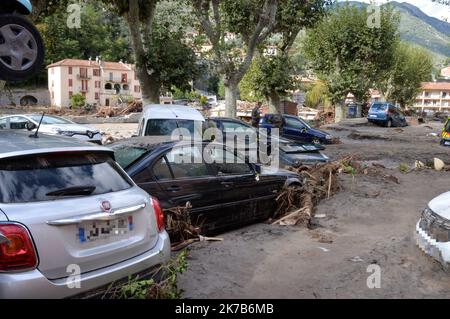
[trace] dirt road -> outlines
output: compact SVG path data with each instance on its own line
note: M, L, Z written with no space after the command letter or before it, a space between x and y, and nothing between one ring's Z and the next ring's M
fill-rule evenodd
M439 146L438 139L427 134L439 131L443 124L438 123L409 127L400 130L353 124L328 126L329 132L341 137L343 144L328 146L326 153L333 158L352 153L370 166L372 162L383 163L388 168L380 170L380 176L357 175L353 178L349 175L340 175L343 191L319 205L316 215L325 215L324 219L314 219L314 226L311 230L299 227L277 226L258 224L222 235L225 241L218 243L201 243L191 246L188 271L180 277L179 284L186 298L432 298L450 298L450 276L443 272L439 264L423 254L414 244L414 228L421 211L430 199L450 189L450 173L431 170L415 171L404 174L399 171L398 167L401 162L413 166L415 159L425 163L437 157L450 164L450 149ZM367 268L371 263L381 266L381 288L369 289L366 282L369 275ZM382 174L392 174L399 178L400 184L382 179Z

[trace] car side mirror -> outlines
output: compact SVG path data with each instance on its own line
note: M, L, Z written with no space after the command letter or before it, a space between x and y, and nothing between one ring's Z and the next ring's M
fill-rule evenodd
M27 127L25 128L29 131L33 131L32 130L36 129L37 126L33 123L29 121L28 121L25 126Z

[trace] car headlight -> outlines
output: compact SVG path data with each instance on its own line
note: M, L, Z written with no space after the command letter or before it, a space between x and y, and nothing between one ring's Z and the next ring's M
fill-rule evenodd
M330 140L334 138L330 135L326 135L325 138L325 139Z

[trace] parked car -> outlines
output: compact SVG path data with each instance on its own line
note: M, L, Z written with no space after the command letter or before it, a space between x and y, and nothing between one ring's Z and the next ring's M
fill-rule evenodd
M447 119L445 123L441 133L441 137L440 144L446 146L450 146L450 117L447 117Z
M329 144L333 142L333 136L321 130L313 128L304 120L296 116L284 114L283 115L275 114L265 114L261 119L259 127L268 129L279 128L281 137L291 140L302 142L302 143Z
M62 298L82 294L135 274L147 274L170 259L170 241L164 227L163 213L156 198L150 196L136 185L114 160L113 153L110 149L65 137L41 135L35 138L26 133L17 131L0 131L0 229L0 298ZM79 288L73 289L68 284L71 275L79 275L77 283Z
M248 123L237 119L227 118L211 118L206 121L212 121L217 129L221 131L223 141L217 141L226 144L227 142L227 130L235 133L238 139L245 142L243 145L237 145L237 151L244 155L251 151L258 151L260 146L262 146L261 150L267 150L267 155L271 155L271 144L275 137L268 137L262 134ZM298 167L302 165L309 165L321 162L326 162L330 159L326 155L321 152L326 148L321 145L310 143L303 143L297 142L283 138L278 138L277 140L279 147L279 160L281 168L294 167ZM255 135L259 142L250 141L249 132L251 132Z
M140 137L123 140L109 145L114 151L118 162L141 188L160 199L163 209L181 206L185 207L188 201L193 206L189 211L189 216L194 225L201 226L202 234L216 233L223 230L267 219L274 214L276 207L275 199L285 185L301 185L298 174L288 171L267 172L262 166L245 163L243 159L234 154L234 150L227 149L223 144L204 142L191 143L186 141L178 142L173 141L154 144L153 139Z
M438 261L443 265L444 269L449 270L450 262L450 192L446 192L438 196L429 202L416 226L416 240L417 244L424 252Z
M36 131L42 117L42 122L39 131L39 133L50 135L59 135L77 138L82 141L86 141L102 145L102 135L97 129L84 125L78 124L58 116L50 115L44 115L43 119L41 114L28 114L26 115L11 115L0 118L0 129L11 129Z
M404 115L400 110L390 103L385 103L377 102L372 104L369 110L368 117L368 121L372 123L379 124L383 125L387 127L402 127L407 126L406 119Z
M165 105L148 105L144 107L142 118L140 119L138 131L138 136L170 136L178 129L187 129L192 136L202 136L202 125L205 120L201 113L192 107L181 105L163 104Z

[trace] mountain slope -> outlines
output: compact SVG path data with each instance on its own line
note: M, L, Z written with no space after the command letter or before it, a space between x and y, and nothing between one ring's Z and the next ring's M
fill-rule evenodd
M390 1L389 4L393 6L400 15L400 35L402 39L415 45L423 47L429 51L433 57L436 64L441 64L443 60L450 57L450 23L429 16L413 5L403 2ZM349 4L364 8L368 4L355 1L348 1Z

